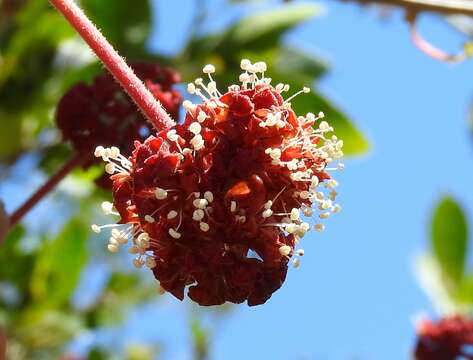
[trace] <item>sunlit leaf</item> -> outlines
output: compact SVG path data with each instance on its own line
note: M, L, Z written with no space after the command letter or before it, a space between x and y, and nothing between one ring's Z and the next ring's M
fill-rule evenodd
M74 290L78 283L82 269L87 259L87 254L86 241L88 237L88 230L79 220L73 220L68 223L57 237L51 241L45 243L37 256L37 259L34 265L33 274L31 281L31 293L35 302L48 306L60 306L67 303Z
M467 221L462 209L455 200L449 197L444 197L440 202L434 212L431 225L431 241L433 252L443 272L449 279L455 283L459 282L463 276L467 251L468 241L468 234Z
M320 7L314 4L289 4L280 7L249 16L236 23L225 34L221 46L226 49L243 48L249 49L256 48L261 48L273 46L279 41L279 37L286 31L303 22L308 20L320 12Z

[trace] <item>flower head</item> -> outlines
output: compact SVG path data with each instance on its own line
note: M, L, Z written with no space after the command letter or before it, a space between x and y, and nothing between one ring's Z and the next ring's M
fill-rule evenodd
M453 360L461 358L464 359L473 359L473 354L472 350L473 342L473 321L464 318L459 316L454 316L442 319L435 323L428 320L424 320L419 323L417 331L418 337L415 353L416 360Z
M116 146L125 154L131 154L134 140L144 140L151 134L152 125L148 122L109 73L96 76L91 84L80 83L74 86L63 96L58 105L56 116L56 122L62 133L64 139L71 141L75 149L82 153L92 153L97 146ZM136 63L131 65L136 74L145 84L155 97L173 117L177 118L180 105L182 100L179 92L173 86L180 81L179 75L173 70L149 63Z
M109 248L113 253L130 240L130 252L136 255L134 265L150 267L163 289L182 300L187 287L189 297L201 305L217 305L227 301L255 305L264 303L284 282L290 260L296 268L305 252L299 246L300 239L311 229L310 221L314 207L319 210L319 219L325 219L342 208L335 203L337 182L328 174L333 169L326 166L341 157L343 142L333 135L327 135L334 130L318 115L296 116L291 107L290 98L284 100L282 94L287 85L270 86L270 79L264 77L265 63L251 63L244 59L242 66L241 85L232 85L224 95L220 93L211 75L216 69L208 64L203 70L209 77L207 84L200 78L188 86L189 93L201 96L203 103L196 105L186 100L183 104L187 111L184 123L151 136L143 142L136 142L132 156L127 159L114 149L97 148L96 154L107 162L113 181L114 211L106 204L104 211L120 216L119 225L113 225ZM322 232L324 226L317 222L315 229ZM94 224L94 230L98 232L103 228ZM310 91L306 87L298 93Z

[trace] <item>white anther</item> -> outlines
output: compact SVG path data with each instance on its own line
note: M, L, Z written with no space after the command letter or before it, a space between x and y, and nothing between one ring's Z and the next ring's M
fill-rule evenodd
M270 156L273 160L277 160L281 158L281 154L282 154L280 149L278 148L272 149L272 152L270 154Z
M265 218L270 218L268 217L272 216L273 212L271 209L267 209L262 212L262 217Z
M137 268L142 268L144 264L144 261L140 258L138 257L133 260L133 265Z
M246 216L242 216L236 215L236 221L239 223L245 223L246 221Z
M115 173L115 164L113 163L107 163L105 166L105 171L106 173L111 175Z
M205 209L205 208L208 204L208 200L206 199L195 199L193 202L193 206L199 209Z
M297 255L300 256L304 256L305 252L304 249L298 249L296 252Z
M172 228L171 227L168 231L169 235L175 239L179 239L181 236L181 234L174 229Z
M191 94L195 94L196 90L196 87L194 83L189 83L187 86L187 91Z
M145 262L145 266L151 269L152 269L157 266L155 259L151 257L147 257Z
M113 204L110 202L104 201L103 203L102 201L101 208L102 210L105 215L110 215L112 213L113 209Z
M322 131L328 131L330 128L329 124L326 121L322 121L319 125L319 129Z
M176 212L178 211L172 210L168 212L167 217L168 220L171 220L177 217L178 213Z
M337 204L335 206L334 204L333 210L332 208L333 213L339 213L342 209L341 205Z
M112 253L117 253L119 250L119 246L114 244L108 244L107 247L108 251Z
M110 149L110 158L115 159L119 157L120 155L120 151L118 147L114 146L113 145Z
M210 228L208 224L204 222L200 222L199 225L200 229L205 232L209 231Z
M96 225L97 224L92 224L91 226L91 230L96 233L100 233L101 231L101 230L100 226Z
M246 70L250 65L251 67L251 61L247 59L242 59L240 65L240 66L242 70Z
M203 69L203 73L208 74L215 73L216 70L214 65L210 64L206 64L208 65L205 65Z
M158 200L162 200L167 198L168 194L169 193L165 190L161 188L157 187L154 192L155 196Z
M299 230L300 230L305 233L310 230L310 224L306 222L302 222L299 226Z
M102 146L98 146L95 148L94 155L96 157L102 157L105 151L105 148Z
M238 204L234 201L231 201L230 206L230 210L232 213L236 211L237 205Z
M253 65L260 71L258 72L266 72L267 70L267 66L266 62L257 62Z
M249 75L246 73L241 73L239 77L239 81L243 83L247 83L250 82L250 75Z
M301 199L309 199L310 197L310 192L303 190L305 191L301 191L299 195Z
M325 225L323 224L317 223L319 224L315 224L314 227L314 229L319 232L320 232L324 231L325 227Z
M136 240L136 245L141 249L147 249L149 246L149 236L147 233L143 233L139 235Z
M313 215L313 210L310 208L306 208L303 210L303 214L307 217L309 217Z
M196 105L191 102L192 101L186 100L182 103L182 104L186 111L188 112L192 112L196 109Z
M335 180L334 179L330 179L327 183L327 187L330 188L334 188L338 186L338 182Z
M266 209L270 209L272 207L273 203L271 200L269 200L264 204L264 208Z
M207 116L207 115L204 111L200 110L202 111L199 111L199 113L197 117L198 122L202 123L203 122L206 120Z
M152 216L148 215L144 215L146 216L144 218L146 222L150 223L154 223L155 221L155 220Z
M199 221L203 219L205 215L205 212L203 210L199 209L198 209L193 212L193 216L192 217L194 221Z
M189 131L195 135L199 134L201 132L202 128L202 126L197 122L192 122L189 127Z
M297 208L293 208L291 211L290 216L291 220L294 221L298 220L300 217L300 213L298 209Z
M308 87L303 87L302 91L304 92L302 93L310 93L311 89Z
M170 141L174 142L178 140L179 136L177 135L176 130L172 129L173 130L169 130L166 134L167 137Z
M208 90L211 94L217 91L217 85L215 81L212 81L208 83L207 88Z
M282 120L278 120L276 124L277 128L282 129L280 128L284 128L286 126L286 122Z
M292 263L292 266L295 268L299 268L300 266L300 260L299 258L295 258Z
M128 249L128 253L133 254L137 254L141 251L140 250L137 246L132 246Z
M292 250L292 248L291 247L287 245L284 245L279 248L279 253L283 256L289 256Z
M325 117L325 116L324 112L319 112L318 114L318 118L321 119Z
M325 212L320 214L319 213L319 217L322 219L326 219L330 216L330 212Z
M204 141L201 135L199 134L197 135L195 135L190 141L191 144L195 150L199 150L203 148L204 146Z
M209 202L207 203L212 203L214 199L213 193L209 191L206 191L204 194L204 198Z
M286 224L285 228L286 232L288 232L290 234L295 233L297 229L297 225L293 223L290 223Z

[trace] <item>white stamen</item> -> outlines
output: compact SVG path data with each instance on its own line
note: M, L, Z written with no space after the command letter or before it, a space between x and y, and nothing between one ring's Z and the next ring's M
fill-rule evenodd
M292 249L291 247L287 245L284 245L279 248L279 253L283 256L289 256L290 252L291 254Z
M179 239L181 236L181 234L174 229L172 228L171 227L168 231L169 235L175 239Z

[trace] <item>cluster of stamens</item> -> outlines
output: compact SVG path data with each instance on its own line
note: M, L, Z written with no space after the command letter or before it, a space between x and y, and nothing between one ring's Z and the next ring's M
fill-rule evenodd
M306 87L284 101L280 93L290 90L286 84L271 85L271 79L264 76L267 69L265 62L252 63L245 59L241 63L240 85L232 85L224 95L220 93L212 76L215 71L214 65L206 65L203 70L209 77L207 84L200 78L188 85L189 94L200 96L204 103L197 105L185 100L186 118L184 124L163 131L141 143L135 143L135 151L128 160L115 148L97 147L95 155L107 162L106 169L114 181L114 211L108 202L103 209L105 213L121 216L120 225L93 226L94 232L112 226L109 250L115 252L131 239L133 243L129 251L136 255L134 266L151 268L164 289L182 299L184 287L189 287L189 296L204 306L226 301L239 302L246 300L251 305L265 302L284 280L287 262L292 258L293 267L299 267L304 250L296 247L309 230L324 231L322 220L342 209L336 202L338 182L330 177L329 172L343 169L344 165L338 161L343 155L343 142L332 134L333 128L324 120L324 113L296 117L290 103L297 95L311 91ZM318 212L318 220L311 226L314 211ZM336 166L328 167L334 161Z

